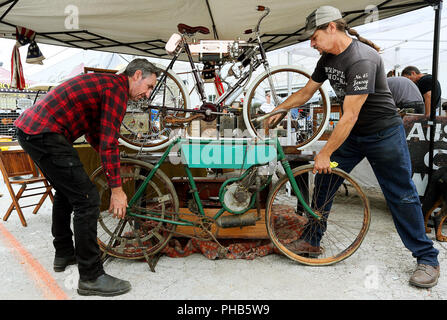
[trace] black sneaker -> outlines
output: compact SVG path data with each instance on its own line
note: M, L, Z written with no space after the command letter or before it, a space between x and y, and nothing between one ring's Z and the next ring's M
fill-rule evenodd
M67 266L72 265L77 263L75 256L72 256L68 257L55 257L54 262L54 271L57 272L63 272Z
M104 275L99 276L96 280L86 281L79 280L78 285L78 289L77 291L79 295L92 296L92 295L105 296L113 296L120 295L126 293L131 290L131 286L130 282L116 278L106 274L102 274Z

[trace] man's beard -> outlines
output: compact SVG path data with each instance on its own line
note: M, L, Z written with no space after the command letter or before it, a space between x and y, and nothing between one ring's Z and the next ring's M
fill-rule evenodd
M325 52L321 49L317 47L313 47L314 49L318 51L320 55L323 55Z

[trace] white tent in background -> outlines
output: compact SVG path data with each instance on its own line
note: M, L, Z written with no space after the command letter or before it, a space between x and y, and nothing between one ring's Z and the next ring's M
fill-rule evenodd
M0 68L0 83L9 83L11 78L11 76L10 71L7 70L1 67Z
M401 15L369 23L355 28L361 36L372 41L381 47L381 55L384 62L386 71L396 69L400 73L405 66L412 65L417 67L424 73L432 73L433 38L434 18L434 11L432 7L428 7L422 9L402 14ZM319 53L310 47L309 41L305 41L279 50L273 51L268 54L273 63L278 64L287 64L288 54L290 52L292 64L300 65L308 69L313 70L319 58ZM443 98L447 96L447 9L444 7L442 13L440 40L438 79L441 85L442 93Z
M2 67L0 67L0 82L2 85L2 89L9 88L9 87L11 80L11 75L10 71ZM27 77L26 78L26 84L29 85L35 83L35 82Z
M36 82L59 82L77 75L83 73L85 67L89 67L107 69L112 69L126 61L117 54L104 52L86 51L81 51L73 55L66 59L52 65L51 66L40 71L29 75L30 79Z

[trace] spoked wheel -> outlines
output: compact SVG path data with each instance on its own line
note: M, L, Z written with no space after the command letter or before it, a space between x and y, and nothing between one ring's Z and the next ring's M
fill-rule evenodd
M153 91L149 99L144 99L137 102L129 101L126 113L121 125L120 132L120 137L124 144L131 148L137 149L142 147L145 148L155 147L163 144L169 140L173 127L164 122L164 118L158 108L152 108L147 106L162 106L185 109L189 107L189 101L186 89L178 77L169 72L165 81L157 89ZM185 118L186 112L179 111L169 112L172 117Z
M127 214L125 218L121 220L113 217L108 211L111 192L101 166L92 174L91 179L96 185L99 191L101 199L100 215L98 219L97 241L102 251L112 256L127 259L138 259L155 254L166 246L176 228L175 224L147 219L151 217L173 221L178 220L178 210L179 204L176 192L169 178L158 169L139 199L129 210L139 216L137 217ZM123 180L123 188L129 202L153 167L152 165L138 160L130 159L121 159L121 176Z
M266 210L266 223L269 235L272 241L283 254L294 260L307 265L329 265L344 260L355 252L361 244L368 230L370 222L370 214L369 203L366 196L358 184L345 172L339 169L332 169L332 174L312 174L313 165L306 165L294 169L293 174L306 203L322 219L318 220L305 211L291 187L287 176L280 179L270 192Z
M290 66L279 66L271 69L270 73L265 72L259 76L248 90L244 103L243 114L245 124L250 135L264 138L269 134L267 128L267 122L263 121L259 122L255 120L259 117L270 112L293 93L304 87L310 78L310 74L296 67ZM292 144L298 148L302 148L308 146L319 138L323 133L329 120L330 112L330 103L328 94L324 88L322 86L306 104L290 111L291 120ZM279 129L285 128L287 122L285 118L277 127Z

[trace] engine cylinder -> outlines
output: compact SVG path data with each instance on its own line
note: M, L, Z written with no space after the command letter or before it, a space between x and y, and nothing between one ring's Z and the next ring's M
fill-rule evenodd
M219 217L216 221L216 224L220 227L225 228L238 227L249 226L253 226L255 225L257 220L257 216L255 212L248 212L241 215L232 215Z

